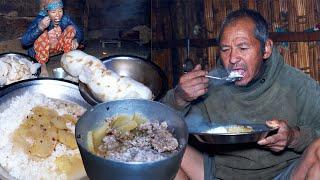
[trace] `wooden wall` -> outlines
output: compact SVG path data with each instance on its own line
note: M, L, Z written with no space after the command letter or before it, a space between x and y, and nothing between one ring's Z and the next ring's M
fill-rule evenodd
M248 8L257 10L266 18L270 25L270 32L301 32L311 28L320 23L320 0L314 0L303 1L299 0L170 0L152 0L152 26L154 47L152 51L154 61L160 65L166 72L170 80L171 85L176 84L181 72L174 69L180 69L186 58L186 53L184 45L178 40L186 39L188 30L190 38L200 40L204 44L203 38L212 40L217 37L220 26L223 19L229 12L242 8ZM320 80L320 43L315 41L309 41L304 33L299 39L289 35L284 41L299 41L297 42L276 42L287 63L302 70L318 81ZM193 43L190 56L194 63L200 63L207 69L213 68L218 55L218 46L200 47ZM196 35L192 32L197 24L200 29L200 34ZM320 33L318 33L316 39L320 41ZM159 42L166 45L159 48ZM273 39L277 41L277 37Z
M151 11L150 4L151 0L96 0L92 1L87 1L89 5L88 6L89 11L88 14L88 29L90 37L103 38L108 39L117 38L121 32L126 31L136 26L141 25L146 25L150 27L150 15Z
M25 30L34 17L38 12L38 7L37 3L33 0L25 1L27 0L0 0L0 41L10 40L11 39L16 38L22 35Z
M169 84L170 86L178 81L179 74L183 73L182 72L182 66L184 61L187 57L187 52L186 48L180 47L186 45L186 40L179 41L179 40L184 39L188 37L191 39L199 38L193 34L193 25L203 21L203 2L198 0L152 0L152 11L151 15L152 31L152 42L166 41L171 40L170 42L173 44L171 48L161 48L153 47L152 52L152 60L162 68L165 72L168 78ZM202 48L190 48L190 54L189 58L194 60L198 63L200 63L204 65L208 65L207 57ZM202 34L198 37L207 37ZM178 44L174 42L178 41Z

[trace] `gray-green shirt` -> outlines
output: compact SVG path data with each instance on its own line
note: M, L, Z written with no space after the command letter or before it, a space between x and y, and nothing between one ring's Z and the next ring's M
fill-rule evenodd
M211 85L207 94L199 101L193 102L186 107L179 107L174 104L173 90L168 91L167 95L163 98L163 102L183 112L189 117L195 109L201 111L203 118L213 122L221 122L236 123L243 120L254 123L265 123L266 120L276 119L287 120L290 126L299 126L301 135L296 145L287 149L280 153L275 153L256 144L246 147L246 144L231 146L221 146L214 150L215 158L215 176L224 179L269 179L275 176L300 156L303 151L314 139L320 135L320 88L318 83L302 72L284 63L283 58L275 48L270 58L263 63L263 73L246 87L241 87L230 84Z

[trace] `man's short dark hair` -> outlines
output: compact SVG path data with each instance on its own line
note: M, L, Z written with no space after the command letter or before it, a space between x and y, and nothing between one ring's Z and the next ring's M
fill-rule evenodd
M232 12L227 15L222 24L219 35L219 44L221 39L222 34L224 31L225 27L234 22L237 20L244 18L248 18L252 20L255 25L254 34L255 38L259 40L260 44L260 49L263 54L265 45L264 47L269 35L268 32L268 24L264 17L258 12L250 9L241 9Z

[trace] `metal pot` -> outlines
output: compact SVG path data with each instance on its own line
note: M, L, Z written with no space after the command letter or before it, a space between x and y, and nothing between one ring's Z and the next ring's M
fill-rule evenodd
M175 176L179 168L184 153L188 138L188 133L186 125L182 118L176 111L165 105L158 102L145 100L132 99L128 100L124 100L112 101L96 105L90 110L89 110L81 117L76 125L76 138L82 158L87 174L90 179L108 179L119 180L128 179L151 180L149 179L158 180L174 179ZM148 162L122 162L103 158L95 155L89 152L87 146L87 133L101 126L105 121L107 117L112 117L118 114L126 114L131 115L136 112L138 112L151 121L157 120L161 122L166 121L169 129L178 140L181 147L177 153L174 153L170 156L158 161Z
M6 53L2 53L0 54L0 58L9 56L13 56L19 58L24 58L34 63L38 63L38 61L34 58L26 54L21 53L17 52L8 52ZM36 73L37 74L33 74L36 76L40 76L41 70L41 68L39 68Z
M8 52L6 53L0 53L0 59L3 58L7 58L12 57L10 58L14 57L18 59L26 59L31 62L34 63L38 63L36 59L26 54L21 53L17 52ZM39 77L41 73L41 68L39 67L36 72L37 73L33 74L34 76ZM0 88L3 87L5 86L1 86L0 84Z
M112 56L100 59L107 68L112 70L122 76L130 77L135 80L142 83L146 86L150 88L155 97L154 96L154 100L159 100L163 96L167 89L167 79L165 75L161 69L157 65L152 62L139 57L133 56ZM79 85L79 89L81 94L87 102L91 104L91 105L95 105L101 102L91 93L89 89L85 84L80 82Z

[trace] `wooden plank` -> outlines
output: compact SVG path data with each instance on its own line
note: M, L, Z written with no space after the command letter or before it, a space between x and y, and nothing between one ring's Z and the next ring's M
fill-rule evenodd
M18 17L0 16L0 41L2 41L16 38L21 37L26 30L29 25L33 19L34 18Z
M289 42L298 42L315 41L320 41L320 31L315 31L317 32L288 32L274 33L270 33L270 36L273 41L278 42L286 41Z
M1 53L10 52L16 52L25 53L26 55L27 51L26 50L22 48L21 44L20 39L16 39L18 38L9 40L1 41L0 42L0 51Z
M37 1L16 0L15 0L0 0L0 15L4 15L21 16L32 17L37 15L39 11L39 6L37 2Z
M270 37L273 41L278 42L299 42L316 41L320 41L320 31L316 31L318 32L288 32L280 33L276 32L270 33ZM185 39L181 39L177 40L173 40L161 41L154 42L152 43L152 47L156 49L162 49L178 47L184 47L185 45ZM216 38L212 38L214 39L191 39L190 42L190 46L193 47L204 48L212 46L218 46L218 43Z
M172 40L162 41L152 42L152 47L155 49L163 49L179 47L185 47L185 45L186 39L181 39L179 40ZM217 40L217 39L213 38L215 39L190 39L190 47L205 48L205 47L216 46L218 45Z

